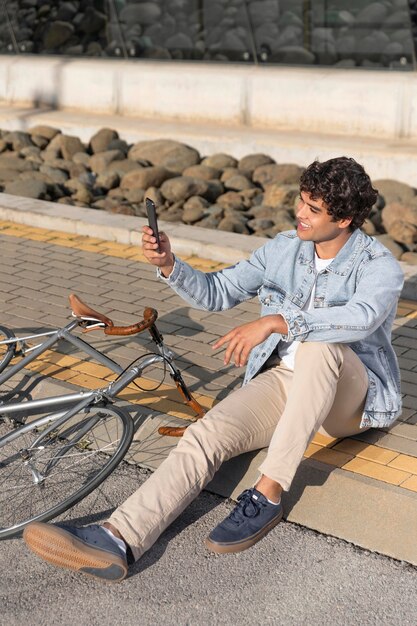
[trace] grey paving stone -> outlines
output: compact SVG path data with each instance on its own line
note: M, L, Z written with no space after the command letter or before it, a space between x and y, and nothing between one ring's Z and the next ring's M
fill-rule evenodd
M387 449L412 456L417 457L417 445L415 441L398 436L379 430L372 429L370 430L356 435L352 438L362 441Z
M406 395L406 396L403 397L403 406L406 408L414 409L417 410L417 398L415 397Z
M406 382L417 385L417 376L416 372L411 371L403 369L402 370L401 379ZM411 363L413 363L412 360Z
M399 336L398 334L393 340L393 344L397 346L403 346L407 348L410 348L414 350L417 350L417 338L412 339L414 338L403 336Z
M396 424L390 428L389 433L394 435L403 437L407 439L411 439L412 441L417 442L417 427L407 424ZM416 447L417 450L417 444Z
M208 370L213 372L217 372L224 369L222 355L220 354L217 356L211 356L200 354L196 352L189 352L184 353L185 358L189 358L196 366L204 368L204 370Z
M417 385L402 381L401 385L401 389L403 393L409 396L417 397Z
M402 348L402 353L400 354L403 354L405 358L417 361L417 349L413 349L407 350L406 348ZM398 354L397 349L394 347L397 354Z
M402 379L406 381L406 376L411 375L416 376L416 373L412 374L413 367L414 369L417 363L413 360L402 356L398 359L402 374Z
M33 261L18 261L14 267L16 272L25 271L29 271L35 274L43 275L48 268L48 264L46 263L35 262Z

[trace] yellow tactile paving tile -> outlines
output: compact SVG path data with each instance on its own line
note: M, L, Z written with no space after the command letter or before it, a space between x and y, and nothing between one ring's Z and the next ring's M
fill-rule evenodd
M389 450L370 444L368 444L351 439L345 439L334 446L334 449L351 455L360 458L380 464L387 465L397 457L399 453L394 451Z
M412 474L417 475L417 458L407 455L403 454L399 454L393 461L388 464L388 467L391 467L408 472Z
M412 491L417 492L417 476L411 476L411 477L407 479L400 485L401 487Z
M339 439L336 438L323 435L321 433L317 433L314 437L312 441L312 443L325 447L332 447Z
M326 463L326 464L338 467L342 467L352 459L353 459L353 456L345 453L334 450L334 448L330 448L322 447L311 442L305 452L304 457L309 458Z
M356 457L344 465L342 469L355 473L394 485L399 485L409 478L410 478L411 474L407 472L363 459Z

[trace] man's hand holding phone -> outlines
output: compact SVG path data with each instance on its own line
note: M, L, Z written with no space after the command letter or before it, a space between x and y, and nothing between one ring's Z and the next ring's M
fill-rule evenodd
M157 221L155 204L148 197L145 201L147 209L149 226L142 227L142 247L144 255L151 264L159 267L163 275L167 277L172 271L174 264L174 257L172 253L169 239L163 232L159 232Z

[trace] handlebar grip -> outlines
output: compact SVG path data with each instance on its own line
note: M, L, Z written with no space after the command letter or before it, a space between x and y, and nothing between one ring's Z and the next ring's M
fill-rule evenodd
M110 327L105 327L104 332L107 335L113 335L126 336L136 334L148 329L153 326L158 316L157 312L154 308L147 307L144 311L143 316L143 320L139 322L129 326L123 327L118 327L114 326Z

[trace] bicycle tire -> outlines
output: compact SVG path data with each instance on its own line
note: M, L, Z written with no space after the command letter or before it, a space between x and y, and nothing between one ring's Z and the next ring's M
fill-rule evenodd
M15 429L10 419L0 423L0 483L2 487L0 495L0 539L16 536L31 521L48 521L69 509L93 491L121 462L133 438L134 426L130 415L119 408L104 406L88 406L42 439L41 433L45 426L45 419L39 418ZM36 449L30 447L38 439Z
M0 345L0 373L6 368L15 354L16 350L16 343L11 343L9 344ZM9 329L3 326L0 326L0 341L6 339L10 339L15 338L15 334Z

